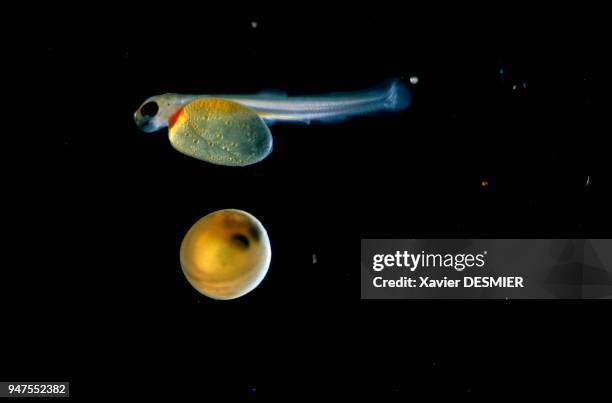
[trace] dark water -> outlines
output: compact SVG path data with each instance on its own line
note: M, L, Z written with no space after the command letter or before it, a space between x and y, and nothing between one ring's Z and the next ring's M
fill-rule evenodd
M84 10L82 18L68 18L56 9L33 17L34 41L17 50L28 66L22 70L32 88L21 110L36 108L37 118L9 121L30 134L4 150L9 172L9 259L2 275L5 351L0 367L2 380L70 380L73 397L191 395L210 401L222 397L253 398L309 396L400 400L415 395L438 396L581 392L582 386L570 374L576 368L588 371L603 342L601 330L610 305L593 302L456 302L360 301L357 259L360 238L459 237L609 237L611 233L608 155L603 33L594 13L514 7L491 10L405 10L303 11L306 5L238 14L176 4L167 10L117 9ZM407 82L414 75L420 80L412 88L414 105L401 115L358 118L339 125L273 125L274 151L265 161L246 168L217 167L174 152L164 132L145 134L134 127L132 113L149 96L166 92L211 93L249 93L278 88L295 95L366 88L398 76ZM177 252L184 233L200 217L221 208L241 208L261 219L271 238L273 257L268 276L254 292L236 301L216 302L198 295L182 277ZM591 371L592 384L598 387L601 374Z

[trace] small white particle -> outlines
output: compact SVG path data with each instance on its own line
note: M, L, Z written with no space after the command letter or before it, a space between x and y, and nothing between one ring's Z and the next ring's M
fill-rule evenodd
M256 21L252 21L251 23L251 27L255 29L256 27L257 29L258 23Z
M316 254L313 254L312 257L312 262L313 266L315 264L317 264L317 258Z
M416 76L412 76L409 78L409 82L413 85L414 85L418 84L419 80L420 79Z

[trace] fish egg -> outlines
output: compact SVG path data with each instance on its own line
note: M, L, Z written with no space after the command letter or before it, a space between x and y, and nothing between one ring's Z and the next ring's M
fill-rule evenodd
M208 214L196 222L187 232L180 247L180 263L184 274L189 283L200 293L211 298L222 300L234 299L244 295L256 288L266 275L271 259L271 249L267 232L259 220L245 211L233 209L225 209Z

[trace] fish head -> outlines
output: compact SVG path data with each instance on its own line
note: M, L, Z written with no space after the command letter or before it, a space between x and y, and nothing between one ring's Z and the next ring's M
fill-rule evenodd
M134 114L134 119L137 126L144 132L151 133L168 126L169 120L182 106L190 100L186 97L178 94L167 93L167 94L153 96L144 101L142 105L138 108Z

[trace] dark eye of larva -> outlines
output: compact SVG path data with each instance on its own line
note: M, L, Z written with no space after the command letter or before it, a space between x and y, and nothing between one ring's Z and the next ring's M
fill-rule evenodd
M143 116L148 117L152 117L156 115L159 109L158 104L152 101L148 102L141 107L140 111Z
M249 239L245 236L241 234L237 234L232 237L235 244L240 247L246 250L249 246Z

